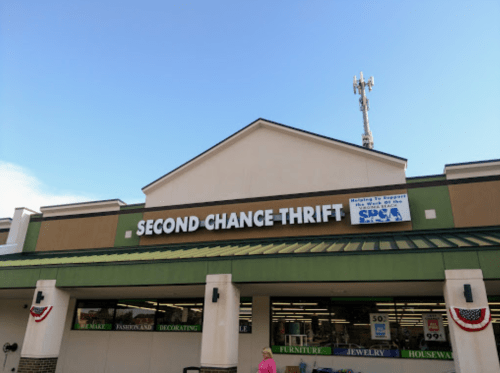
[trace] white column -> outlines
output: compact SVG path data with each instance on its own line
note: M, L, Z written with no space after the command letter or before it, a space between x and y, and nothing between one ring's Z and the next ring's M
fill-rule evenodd
M70 297L68 293L56 288L56 280L38 280L35 292L32 305L37 306L52 306L52 309L46 318L42 321L38 322L30 315L21 353L21 358L33 358L37 359L48 358L57 358L59 355L64 329L65 321ZM35 303L39 290L43 293L44 299L38 304Z
M0 245L0 255L4 255L9 254L18 253L22 252L30 219L30 215L34 214L35 212L29 209L25 208L16 208L15 210L13 219L9 230L9 234L5 245Z
M456 373L480 372L483 373L499 373L500 369L492 324L482 331L468 332L460 328L453 320L449 312L450 307L468 308L473 309L488 307L488 302L482 271L478 269L473 269L469 270L445 270L446 281L444 287L444 292L449 322L450 336L452 344ZM473 303L467 302L464 296L464 284L470 284L472 289Z
M203 328L201 352L201 367L218 368L226 369L236 367L238 362L239 320L240 292L238 288L232 283L232 274L223 274L221 275L207 275L205 295ZM213 291L214 287L218 289L219 297L216 303L212 301Z

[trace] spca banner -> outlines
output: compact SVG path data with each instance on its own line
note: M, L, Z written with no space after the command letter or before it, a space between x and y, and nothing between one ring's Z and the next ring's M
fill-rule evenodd
M411 219L408 198L408 194L398 194L400 195L377 196L354 198L349 199L350 206L351 222L352 225L367 224L385 223L411 221Z

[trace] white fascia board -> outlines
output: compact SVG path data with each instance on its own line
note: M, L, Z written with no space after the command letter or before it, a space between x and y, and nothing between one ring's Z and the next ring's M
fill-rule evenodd
M68 204L64 205L50 206L41 207L40 210L43 214L43 217L49 217L71 215L83 214L87 214L101 212L115 211L119 211L121 206L125 206L127 204L122 201L118 199L113 200L99 201L79 203Z
M10 228L12 223L12 219L10 218L4 218L0 219L0 229L8 229Z
M143 194L147 194L155 190L159 187L173 178L180 175L204 160L216 154L240 139L261 127L265 127L292 135L298 137L305 138L311 141L325 145L337 147L349 152L365 156L393 165L403 167L403 170L406 171L407 165L407 160L360 147L318 135L306 132L283 125L270 122L263 119L259 119L252 124L228 138L212 148L198 156L171 172L142 188Z
M500 175L500 161L496 161L490 162L481 162L464 164L450 165L445 165L444 170L447 179L452 179L472 177L479 176L487 176Z

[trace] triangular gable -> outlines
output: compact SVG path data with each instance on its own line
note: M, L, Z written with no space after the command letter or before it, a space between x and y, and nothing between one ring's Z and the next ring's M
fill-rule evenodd
M174 170L149 184L142 189L146 196L146 207L162 206L288 194L371 186L405 183L406 159L312 133L262 119L258 119L241 130Z

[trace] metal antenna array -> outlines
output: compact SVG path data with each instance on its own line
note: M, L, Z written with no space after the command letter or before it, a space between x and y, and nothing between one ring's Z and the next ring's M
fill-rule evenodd
M362 146L369 149L373 149L374 143L372 134L369 127L368 113L369 107L369 101L365 95L365 86L368 86L370 93L374 84L374 78L371 76L367 83L363 79L363 74L361 71L359 81L354 75L353 88L356 95L356 89L361 96L359 100L360 105L360 109L363 113L364 129L364 133L362 136Z

